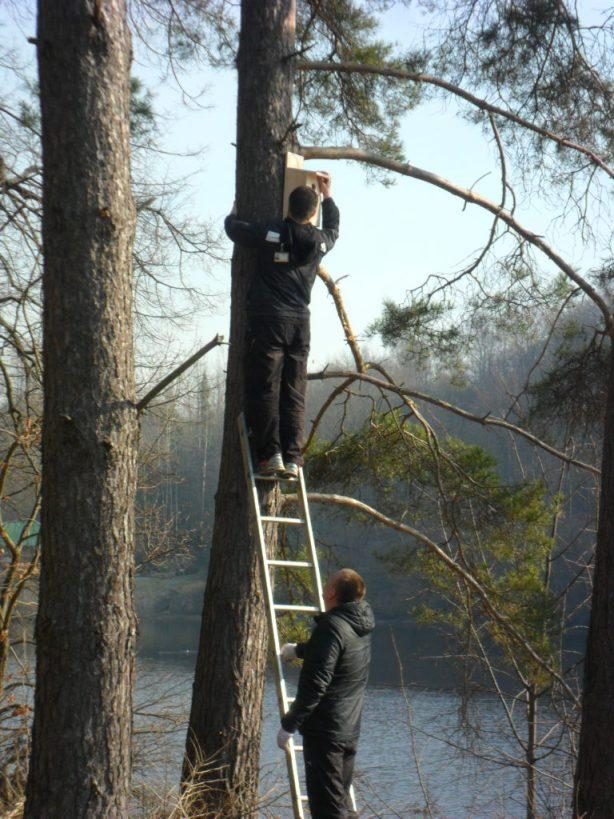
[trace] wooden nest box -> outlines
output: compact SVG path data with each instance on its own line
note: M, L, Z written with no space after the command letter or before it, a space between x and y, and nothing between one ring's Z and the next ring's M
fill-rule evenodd
M286 218L288 214L288 206L290 193L296 188L300 186L307 186L313 188L318 194L319 190L317 181L316 172L304 168L304 157L299 154L288 152L286 156L283 197L283 217ZM310 221L315 226L319 226L320 222L320 198L318 195L318 206L314 215Z

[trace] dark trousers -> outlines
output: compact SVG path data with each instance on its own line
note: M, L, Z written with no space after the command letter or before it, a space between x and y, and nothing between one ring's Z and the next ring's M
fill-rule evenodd
M303 738L303 752L305 765L307 792L312 819L349 819L358 815L351 809L349 793L352 780L357 744L353 743L336 743L325 737L305 734Z
M251 429L254 453L257 461L269 458L277 452L281 452L285 461L291 461L302 465L302 443L305 407L306 375L310 338L309 318L293 319L274 317L251 317L248 321L246 369L246 412L248 425Z

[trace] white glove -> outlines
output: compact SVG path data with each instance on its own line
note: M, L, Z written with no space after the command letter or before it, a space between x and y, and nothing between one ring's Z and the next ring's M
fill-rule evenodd
M292 733L288 732L282 727L278 730L277 739L277 743L278 747L282 750L287 751L289 747L289 742L293 735Z
M280 650L280 656L283 661L288 662L297 659L297 654L296 652L297 644L289 643L285 643Z

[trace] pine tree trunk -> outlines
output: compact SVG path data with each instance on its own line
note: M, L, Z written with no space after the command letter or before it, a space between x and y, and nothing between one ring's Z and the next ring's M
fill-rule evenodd
M43 328L44 378L42 557L39 607L36 626L37 672L32 748L25 815L31 819L67 817L127 817L131 764L131 699L135 621L133 606L133 507L136 471L137 419L134 397L131 252L136 218L130 183L129 120L131 47L124 0L39 0L37 39L41 97L44 180L43 196L44 296Z
M248 816L253 815L257 791L263 691L267 648L267 630L257 542L250 533L247 497L237 429L237 415L243 410L246 295L255 264L255 251L236 247L232 260L231 324L221 465L215 511L215 519L189 727L184 782L200 759L217 770L208 775L200 771L196 779L199 785L198 815ZM245 219L264 220L281 216L285 151L292 117L292 65L287 58L294 46L295 0L243 0L238 61L238 101L236 186L238 213ZM271 490L263 500L272 515L279 495Z
M611 819L614 811L614 343L611 342L609 382L603 445L601 489L593 584L592 603L584 670L583 706L575 786L575 815L592 819Z

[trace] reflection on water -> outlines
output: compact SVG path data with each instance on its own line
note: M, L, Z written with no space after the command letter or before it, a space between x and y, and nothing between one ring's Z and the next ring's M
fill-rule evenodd
M516 766L499 764L506 759L511 763L518 757L518 746L507 737L499 708L493 699L482 697L472 703L473 721L480 724L480 734L469 736L459 728L460 696L453 691L374 686L368 689L356 770L356 785L361 817L402 817L429 816L450 819L513 819L525 816L523 771ZM194 654L167 654L154 657L140 657L136 696L138 705L137 731L157 723L150 714L166 710L164 743L152 743L149 732L141 733L142 751L136 773L155 783L158 789L167 790L176 785L180 770L193 678ZM265 694L265 717L262 746L263 788L273 790L274 806L268 816L290 817L284 758L274 743L279 721L273 681L268 679ZM569 792L559 780L560 760L554 755L550 760L551 777L540 779L540 817L563 817L568 814ZM460 749L467 747L471 741L476 756L469 756Z

